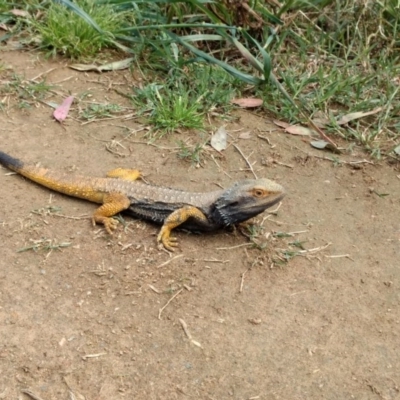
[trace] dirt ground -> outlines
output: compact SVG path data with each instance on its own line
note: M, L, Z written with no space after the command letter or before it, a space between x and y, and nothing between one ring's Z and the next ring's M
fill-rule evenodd
M283 133L261 116L241 111L226 127L244 154L253 162L257 175L277 180L289 190L277 212L260 216L264 229L254 240L267 245L262 251L238 232L221 232L199 235L177 232L181 248L172 255L156 248L157 226L125 217L113 238L88 222L96 205L54 193L0 169L0 399L85 399L89 400L118 399L400 399L400 195L399 166L381 162L349 164L353 161L371 161L359 148L337 158L348 163L337 165L322 158L330 154L312 149L306 141ZM85 124L72 117L88 102L112 102L129 106L128 101L112 91L137 83L127 71L102 74L77 72L67 68L65 61L45 61L37 53L0 52L1 61L29 80L41 74L54 84L52 101L60 103L64 96L88 94L84 101L75 104L63 127L51 118L52 109L41 102L29 109L8 106L0 115L1 150L18 157L67 172L101 176L115 167L138 167L152 183L204 192L252 175L242 157L231 145L222 157L208 149L204 164L197 168L176 156L177 141L187 137L178 132L156 142L157 147L147 145L139 122L133 118L106 120ZM301 243L305 250L285 263L276 262L278 254L300 251L292 242ZM281 239L270 232L293 233ZM250 139L238 139L242 132L250 132ZM38 245L37 251L27 249Z

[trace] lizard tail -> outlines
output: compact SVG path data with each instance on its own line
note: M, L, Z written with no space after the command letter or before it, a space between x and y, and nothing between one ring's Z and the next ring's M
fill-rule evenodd
M18 172L23 168L24 164L23 162L1 151L0 152L0 164L4 165L5 166L9 169L13 171Z
M71 176L47 169L36 165L32 163L26 163L0 151L0 163L9 169L39 184L55 191L94 202L98 203L102 203L104 199L104 192L107 192L102 178L91 178L79 176Z

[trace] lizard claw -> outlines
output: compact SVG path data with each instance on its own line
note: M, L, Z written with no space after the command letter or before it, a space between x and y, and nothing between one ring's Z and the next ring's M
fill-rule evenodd
M163 247L169 251L173 252L174 250L174 248L178 247L178 241L175 237L171 237L169 236L169 232L166 232L162 230L158 236L157 239L157 241L163 245Z
M101 219L99 218L92 218L93 227L94 225L95 227L96 223L100 223L104 225L104 227L108 234L112 235L114 230L116 229L118 225L118 221L112 218L106 217L102 217Z

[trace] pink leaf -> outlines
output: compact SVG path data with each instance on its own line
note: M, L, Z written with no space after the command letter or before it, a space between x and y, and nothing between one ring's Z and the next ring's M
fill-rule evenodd
M252 98L243 98L239 99L235 99L231 100L231 103L235 104L243 108L253 108L261 106L263 104L263 100L262 99Z
M286 122L277 120L273 120L273 123L278 126L284 128L286 128L290 126L290 124Z
M285 129L285 132L295 135L311 136L313 132L309 129L308 128L296 125L291 125Z
M65 120L69 112L70 107L74 99L74 96L70 96L65 99L61 105L57 107L53 113L53 116L57 121L62 122Z

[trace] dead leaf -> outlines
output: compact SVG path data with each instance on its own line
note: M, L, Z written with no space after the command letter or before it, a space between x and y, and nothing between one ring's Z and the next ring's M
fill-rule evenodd
M374 109L374 110L366 112L358 112L350 113L341 117L337 122L338 125L342 125L346 124L351 121L357 119L370 115L376 114L382 110L382 107L378 107Z
M277 120L273 120L273 123L278 126L284 128L286 128L290 126L290 124L286 122Z
M95 71L100 73L104 71L110 71L121 70L129 68L134 58L129 58L122 60L102 65L99 66L94 64L73 64L69 66L72 70L73 69L83 72L81 71Z
M398 155L400 155L400 145L394 148L394 152Z
M316 118L312 119L312 121L317 127L322 128L326 127L330 122L330 120L326 118L322 117L320 118Z
M30 14L27 11L18 9L11 9L13 10L8 11L12 14L18 17L29 17Z
M308 128L297 125L290 125L292 126L288 126L285 130L285 132L295 135L307 136L311 136L315 132L311 130Z
M239 106L243 108L253 108L261 106L263 104L263 100L262 99L254 98L241 98L239 99L235 99L231 100L231 104L232 103Z
M0 25L0 29L4 30L5 31L9 31L9 29L5 24L1 23Z
M316 141L311 141L310 144L313 147L320 150L329 150L336 153L340 153L340 151L335 146L330 143L323 140L320 140Z
M53 113L53 116L57 121L62 122L65 120L68 115L69 110L74 98L73 96L68 96L59 107L57 107Z
M225 126L221 126L212 136L210 141L211 145L215 150L220 151L225 150L227 146L227 133L225 129Z
M248 131L246 132L241 133L238 137L239 139L243 139L248 140L246 139L251 139L251 133Z

